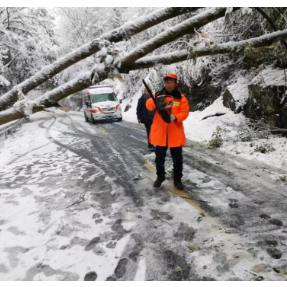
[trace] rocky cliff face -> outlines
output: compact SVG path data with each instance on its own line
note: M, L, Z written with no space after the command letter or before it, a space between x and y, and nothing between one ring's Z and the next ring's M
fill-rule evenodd
M249 92L249 97L244 108L244 114L248 117L253 119L257 119L264 118L271 127L287 128L287 109L281 104L285 90L285 86L270 86L262 87L259 85L252 84L248 86Z
M225 106L229 108L236 113L237 113L241 112L246 104L247 101L249 96L248 86L249 80L248 78L240 75L235 79L233 84L227 86L223 94L223 103Z
M227 87L223 95L223 102L225 106L236 112L243 111L244 115L249 118L258 120L262 118L271 126L269 127L287 128L287 107L285 107L287 103L286 78L284 69L277 68L273 66L269 66L263 70L259 71L257 75L250 81L242 78L238 79L237 83L227 86Z
M222 86L217 86L213 84L210 82L206 82L206 83L202 85L198 85L194 84L190 87L183 83L179 83L178 88L187 98L189 102L190 111L202 110L212 104L220 95L222 90Z

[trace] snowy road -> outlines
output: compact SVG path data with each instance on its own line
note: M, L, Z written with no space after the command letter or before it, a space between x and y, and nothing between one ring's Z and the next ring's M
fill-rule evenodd
M257 280L287 280L287 184L275 180L282 171L215 151L207 150L194 143L184 149L184 181L187 193L175 191L171 180L167 180L159 190L152 189L152 183L155 178L154 155L146 154L146 135L142 126L126 122L103 123L94 125L85 122L82 113L57 111L53 113L43 112L33 115L31 122L24 125L13 137L0 144L0 280ZM171 160L168 156L166 167L171 166Z

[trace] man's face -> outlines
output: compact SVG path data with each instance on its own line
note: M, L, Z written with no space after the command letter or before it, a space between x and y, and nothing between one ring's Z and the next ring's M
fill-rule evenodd
M169 78L165 80L165 88L168 92L172 92L177 87L177 83L175 79L173 79Z

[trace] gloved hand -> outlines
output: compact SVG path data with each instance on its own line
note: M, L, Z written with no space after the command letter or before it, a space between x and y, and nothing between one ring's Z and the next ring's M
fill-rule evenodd
M178 119L172 114L170 116L170 122L175 121Z
M166 104L165 99L161 94L160 96L156 96L155 98L155 102L158 109L164 109Z

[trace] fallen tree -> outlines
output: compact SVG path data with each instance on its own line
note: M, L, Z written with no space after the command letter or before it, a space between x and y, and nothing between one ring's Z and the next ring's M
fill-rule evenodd
M287 29L275 32L269 34L254 38L246 40L235 42L229 42L221 44L206 45L202 47L190 47L190 49L185 49L181 51L168 53L162 55L152 56L148 56L141 59L137 61L127 68L133 70L143 69L146 68L150 68L160 64L167 65L183 61L190 59L194 59L198 57L210 56L214 55L230 53L239 53L243 52L246 47L249 46L256 48L268 46L275 42L280 41L283 39L287 39Z
M25 94L39 86L60 72L80 61L98 52L103 47L108 45L112 42L119 42L131 36L141 32L158 24L170 19L189 12L196 11L199 7L187 7L185 8L175 7L160 9L146 16L141 17L135 21L126 24L116 29L104 34L100 37L82 46L51 64L45 67L40 71L20 84L15 86L5 94L0 97L0 111L2 111L9 107L18 100L18 92Z
M80 91L88 87L93 84L94 73L97 73L97 78L99 82L109 77L110 73L114 73L115 76L121 73L126 73L133 70L153 67L162 64L166 65L187 60L194 56L193 52L197 57L204 56L242 51L247 45L251 45L254 47L259 47L269 45L274 42L279 41L282 39L287 39L287 29L285 30L272 33L267 35L243 41L226 43L218 45L210 45L209 47L195 48L190 52L187 50L171 53L159 56L147 57L137 61L132 65L125 67L117 68L112 65L109 68L104 65L97 64L92 72L86 72L77 78L45 94L41 97L30 102L33 112L37 112L44 109L46 107L57 106L58 101L72 94ZM0 124L24 117L26 112L19 110L17 106L0 113ZM19 102L20 107L21 102Z
M267 46L277 41L287 38L287 30L279 31L259 37L237 42L231 42L220 44L197 46L181 51L154 56L148 56L138 60L141 55L145 55L157 48L181 36L183 32L183 27L180 23L172 28L172 33L164 32L143 44L147 49L142 51L142 46L136 48L122 58L120 57L112 58L112 61L106 61L107 54L98 53L98 64L95 65L92 71L86 71L76 78L30 102L20 91L16 92L23 98L12 107L4 111L0 112L0 125L7 122L24 117L30 113L37 112L45 108L58 105L58 101L72 94L82 90L97 82L99 82L109 77L118 76L122 73L128 73L129 71L153 67L157 65L166 65L191 59L198 57L235 52L238 53L242 52L246 46L258 47ZM195 25L202 25L203 21L213 21L215 17L224 16L223 10L227 8L212 8L187 20L190 25L188 30L184 28L185 33L192 33L189 29ZM176 34L178 30L180 34Z
M127 66L132 63L158 48L184 35L189 34L194 34L194 29L198 29L207 24L211 22L224 16L226 12L226 8L212 8L191 18L177 25L176 25L161 33L155 37L141 45L138 46L120 61L121 65ZM238 8L233 10L236 11Z
M142 53L140 52L142 48L140 47L132 51L126 56L123 58L116 58L113 67L108 69L111 71L116 71L116 74L125 72L126 73L132 69L125 66L132 66L134 59L138 58L140 53L143 55L159 47L180 37L185 34L194 33L194 27L198 28L225 15L226 8L212 8L197 15L175 26L171 31L162 33L148 41L145 46L146 50ZM91 74L91 78L89 81L86 72L84 77L81 76L47 93L37 101L30 102L31 111L35 112L47 107L57 104L53 97L55 96L58 101L69 95L82 90L96 81L98 82L108 77L109 73L101 72L97 78L94 76L99 74L95 72ZM42 70L43 74L39 73L24 82L19 86L15 86L12 90L2 97L0 99L0 108L1 106L1 101L7 106L8 102L5 103L5 98L10 98L9 104L11 104L11 97L9 97L9 93L15 101L19 99L19 95L25 95L21 86L22 85L28 87L29 81L33 83L33 79L40 78L42 82L46 76L46 71L51 65L50 65ZM23 99L11 108L9 108L9 117L7 116L7 112L0 112L0 124L24 116L25 112L21 113L21 109L24 111L27 104L27 99ZM135 32L139 31L138 25L136 20L133 24L126 24ZM141 30L143 25L147 25L147 20L141 22ZM170 16L171 16L170 10L164 12ZM78 55L80 53L78 48L74 53ZM103 56L99 54L100 61L103 61ZM152 18L156 18L156 21L160 21L158 19L154 14ZM148 24L151 25L150 17L146 17L149 19ZM180 10L176 10L177 13L184 13ZM121 39L119 35L114 40ZM52 65L56 66L58 61ZM122 31L123 28L116 29ZM162 15L160 20L163 20ZM104 35L99 38L104 38ZM138 55L135 57L135 52ZM107 45L103 45L102 48L106 46ZM135 25L138 28L134 28ZM111 32L107 34L113 34Z

